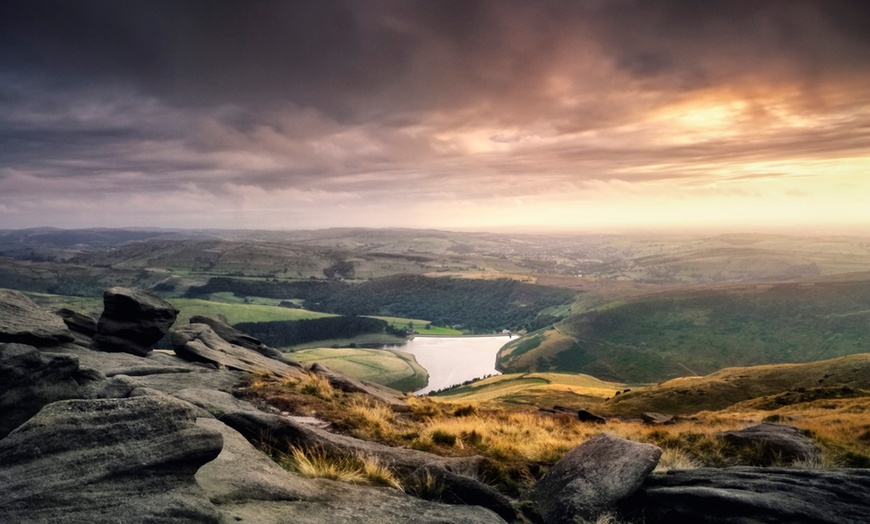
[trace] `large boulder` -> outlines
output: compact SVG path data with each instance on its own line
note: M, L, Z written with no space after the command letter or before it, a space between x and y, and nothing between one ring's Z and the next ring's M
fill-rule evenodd
M771 523L794 524L827 524L866 523L870 514L870 469L810 470L791 468L739 468L707 468L688 470L675 470L649 476L637 494L624 502L621 512L629 518L642 516L644 524L676 524L701 522L720 524Z
M21 292L7 289L0 289L0 342L29 344L38 347L52 346L75 340L73 335L59 316L42 309L29 298Z
M93 370L80 368L78 360L75 356L45 353L41 353L34 347L21 344L0 344L0 424L0 439L37 413L45 405L54 401L87 397L95 383L103 379L101 374Z
M180 326L173 330L171 340L175 353L183 359L195 362L211 363L217 367L253 373L267 373L278 376L303 378L306 374L302 369L265 356L253 350L232 344L223 339L207 324L193 324Z
M816 444L796 427L781 424L763 423L740 430L728 431L716 434L734 447L749 448L761 455L756 459L763 465L812 459L818 456L820 451Z
M100 351L129 353L140 356L146 356L151 350L154 344L164 336L175 321L178 311L175 307L151 293L140 289L113 287L103 293L104 310L97 324L97 332L91 344L91 348Z
M217 457L223 447L220 433L195 426L194 410L186 403L166 397L147 397L124 399L70 400L51 403L0 442L0 522L54 522L77 523L152 522L178 523L199 522L218 522L217 512L194 480L195 473L201 466Z
M524 497L535 503L545 524L570 524L579 519L594 520L614 507L621 500L633 494L642 484L647 475L655 468L662 453L661 449L650 444L638 443L604 433L596 436L570 451L545 474Z

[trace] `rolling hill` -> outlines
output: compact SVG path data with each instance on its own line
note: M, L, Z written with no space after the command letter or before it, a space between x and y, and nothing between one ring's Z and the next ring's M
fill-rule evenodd
M782 363L799 363L870 351L870 274L860 274L772 284L712 286L649 293L604 304L575 314L547 329L532 333L505 347L498 356L499 368L506 372L544 371L585 373L607 380L630 383L649 383L682 376L704 375L726 367Z

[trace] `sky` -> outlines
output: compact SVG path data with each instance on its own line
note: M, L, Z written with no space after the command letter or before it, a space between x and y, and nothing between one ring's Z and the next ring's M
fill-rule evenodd
M5 1L0 2L0 227L125 227L303 229L349 226L457 229L558 228L592 231L706 229L862 232L870 222L870 13L866 0L382 0L244 0Z

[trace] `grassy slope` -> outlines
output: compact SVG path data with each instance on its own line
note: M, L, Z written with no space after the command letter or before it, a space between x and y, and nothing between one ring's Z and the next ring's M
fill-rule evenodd
M605 414L635 416L644 411L654 411L676 414L689 414L707 410L720 410L748 400L791 391L824 388L829 389L829 394L836 394L844 386L856 390L870 390L870 354L858 354L834 359L806 364L792 364L770 365L724 369L704 377L679 378L646 388L636 389L612 398L598 408ZM756 408L763 406L752 404Z
M556 325L556 329L532 334L504 349L499 356L500 368L509 372L542 371L580 372L619 382L642 383L683 376L702 375L730 366L805 362L867 351L866 331L870 321L870 278L863 274L847 278L818 279L812 282L744 286L722 286L693 290L676 290L626 299L574 315Z
M292 352L292 358L305 362L319 362L334 370L355 378L367 380L377 383L405 392L413 391L425 387L428 382L428 374L424 368L417 363L413 355L399 351L364 349L334 349L321 348Z
M870 393L870 353L849 356L806 364L783 364L723 369L704 377L679 378L648 387L632 387L630 391L614 396L616 392L625 390L625 384L602 381L590 376L553 373L534 373L502 375L475 382L440 394L434 398L446 401L481 403L487 407L500 408L568 406L574 408L585 408L604 415L638 417L644 410L681 415L730 408L734 410L771 410L816 400L861 397L867 398Z
M489 407L515 409L520 408L551 407L555 405L561 405L578 409L587 407L591 404L600 404L604 398L612 396L614 392L623 388L622 384L606 382L587 375L577 375L554 373L529 373L521 374L499 375L446 391L437 395L438 399L453 402L464 402L483 403Z

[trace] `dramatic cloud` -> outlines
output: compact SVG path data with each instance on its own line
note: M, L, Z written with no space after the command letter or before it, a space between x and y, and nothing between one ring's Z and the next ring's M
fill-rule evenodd
M105 225L116 226L311 228L344 225L454 227L545 226L585 228L639 227L854 228L870 222L870 89L870 17L863 1L790 0L728 1L560 0L366 1L17 1L0 3L0 227Z

